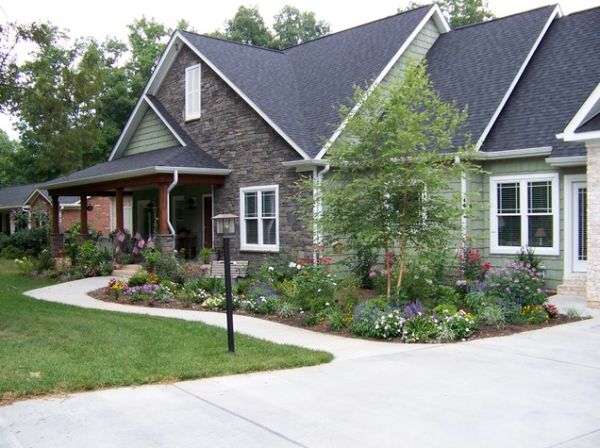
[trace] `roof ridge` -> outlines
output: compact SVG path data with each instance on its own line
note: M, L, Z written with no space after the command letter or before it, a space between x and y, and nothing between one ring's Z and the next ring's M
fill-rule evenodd
M185 30L178 30L181 32L197 36L211 39L227 43L234 44L248 48L252 48L262 50L283 54L283 50L259 46L231 40L226 39L208 35L194 32Z
M384 17L367 22L363 23L328 34L321 36L320 37L296 44L282 49L281 52L285 52L288 50L317 41L336 35L342 33L366 26L389 19L402 15L414 12L421 9L426 8L431 8L435 4L431 3L429 4L423 5L412 9L400 12Z
M450 31L459 31L470 28L491 23L521 15L548 8L555 8L560 5L557 3L555 3L519 12L511 14L506 16L493 18L493 19L485 21L461 26L453 29Z

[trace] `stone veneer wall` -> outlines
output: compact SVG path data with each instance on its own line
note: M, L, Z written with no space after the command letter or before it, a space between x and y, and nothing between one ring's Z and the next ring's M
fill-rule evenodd
M282 162L302 158L277 133L206 64L202 64L201 83L201 119L184 122L184 102L185 68L202 61L186 46L181 51L162 84L156 96L187 133L194 139L198 146L232 170L224 185L214 187L214 214L233 213L240 215L239 188L253 186L279 185L279 227L280 251L286 252L299 250L307 255L312 249L312 237L295 215L298 205L294 197L297 191L294 185L299 178L295 170L283 167ZM269 254L239 251L239 226L236 238L232 240L232 257L246 259L260 263ZM218 250L223 244L217 239L214 244Z
M587 152L587 192L588 214L587 230L588 246L587 275L587 299L589 305L596 308L600 308L600 139L586 142Z

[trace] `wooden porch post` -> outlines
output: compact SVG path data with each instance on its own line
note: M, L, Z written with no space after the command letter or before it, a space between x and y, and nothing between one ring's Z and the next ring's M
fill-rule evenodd
M87 205L88 205L87 200L87 195L81 195L80 200L80 235L87 236L88 234L88 226Z
M167 212L168 202L167 198L168 194L168 183L158 183L158 210L159 216L158 231L159 235L167 235L169 232L167 221Z
M60 232L60 211L59 196L52 196L52 224L51 233L54 235L58 235Z
M123 195L124 191L123 188L117 188L116 191L116 231L124 231L124 226Z

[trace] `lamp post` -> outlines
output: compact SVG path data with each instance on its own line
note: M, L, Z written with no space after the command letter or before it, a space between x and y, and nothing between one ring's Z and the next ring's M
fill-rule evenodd
M229 352L234 353L235 349L234 344L233 315L232 283L231 276L230 245L230 239L235 233L235 221L238 216L231 214L220 214L213 217L216 228L216 234L222 236L223 240L224 262L224 272L226 292L226 313L228 340L228 348Z

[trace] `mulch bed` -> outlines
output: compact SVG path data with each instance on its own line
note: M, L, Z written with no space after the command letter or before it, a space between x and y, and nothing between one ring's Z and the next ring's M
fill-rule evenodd
M558 325L576 322L587 319L590 317L572 318L562 314L542 324L532 324L528 323L519 325L507 322L503 328L498 328L494 326L480 325L478 331L467 340L473 340L493 337L506 336L523 332L541 329ZM209 309L200 304L192 303L186 303L176 300L169 302L163 302L152 300L133 302L126 300L117 300L109 286L87 293L92 297L99 300L127 305L172 309L182 309L199 311L224 312L219 310ZM249 316L301 328L307 330L346 337L379 341L386 341L381 339L360 337L346 329L338 331L331 330L325 321L312 326L306 326L303 317L298 315L287 318L276 315L264 315L248 313L237 309L234 314ZM399 338L387 342L401 342ZM434 340L427 343L439 343Z

